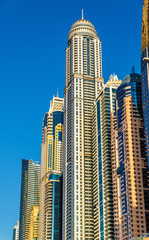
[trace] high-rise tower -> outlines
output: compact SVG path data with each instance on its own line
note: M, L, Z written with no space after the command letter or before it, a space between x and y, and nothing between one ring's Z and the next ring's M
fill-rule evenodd
M59 212L59 216L55 214L51 209L55 209L56 204L55 200L55 196L59 197L57 200L59 204L59 211L61 211L61 203L62 205L61 196L61 191L60 187L61 185L62 166L63 160L62 162L63 149L62 145L63 125L63 99L58 97L58 94L57 97L53 97L52 102L51 100L49 112L46 113L43 120L42 133L41 156L41 186L40 197L39 232L39 240L50 239L55 239L54 237L58 236L60 238L61 227L58 226L56 232L55 229L56 229L55 225L59 225L62 224L61 216L61 212ZM57 189L59 188L58 192L56 194L56 187L54 187L58 185ZM53 199L51 202L51 198Z
M22 159L21 179L21 187L20 206L20 210L19 229L19 240L27 240L29 236L29 232L31 217L31 210L33 205L35 206L39 206L40 186L40 165L36 162L31 161L33 160L27 161L29 160Z
M142 89L142 99L144 118L145 131L146 137L147 150L148 160L148 164L149 162L149 0L144 0L143 7L142 27L142 45L141 64L141 71Z
M93 205L93 168L92 163L93 159L92 154L92 110L95 97L96 98L103 83L102 73L101 52L101 42L93 25L89 21L84 19L82 14L82 19L74 23L71 28L68 37L68 46L66 49L66 74L64 94L64 149L63 182L63 235L62 239L78 239L76 240L85 239L94 239L94 228Z
M94 104L93 119L93 190L94 222L95 223L94 230L94 240L114 240L114 223L113 199L112 176L112 170L111 147L111 112L115 110L116 94L116 89L120 86L121 82L116 75L111 75L108 81L102 88Z
M115 240L134 239L149 231L149 201L148 203L149 195L149 175L147 158L145 137L144 128L142 104L141 83L141 75L133 73L126 76L117 90L116 97L116 113L112 112L111 125L111 142L112 164L113 186L114 217Z
M17 221L17 225L14 226L13 231L13 240L19 240L19 221Z

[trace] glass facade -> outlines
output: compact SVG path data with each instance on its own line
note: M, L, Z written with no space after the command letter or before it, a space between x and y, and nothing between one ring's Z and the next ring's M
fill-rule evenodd
M94 198L95 226L99 223L99 231L95 229L95 235L97 239L106 240L114 240L114 221L113 198L112 173L111 143L111 112L115 110L116 102L116 91L117 87L121 85L121 80L118 80L117 75L111 75L108 82L104 85L99 94L96 101L95 115L97 118L93 124L96 129L92 136L97 136L96 140L93 140L93 168L95 172L94 175L98 174L94 178L94 194L98 193L96 197L98 200L99 207L97 207L97 202Z
M54 111L53 114L53 136L55 140L55 127L59 124L61 124L59 123L63 124L63 112L61 111Z
M45 230L45 235L44 239L59 240L63 239L62 238L62 175L59 173L55 173L55 171L54 171L52 172L51 172L45 187L45 223L46 221Z
M146 61L144 61L144 58L148 58L149 56L149 48L144 48L146 49L142 52L141 61L141 72L142 90L142 98L143 108L144 120L145 130L146 138L147 148L148 162L149 164L149 63Z
M28 184L27 186L28 176L28 160L22 159L21 177L21 186L20 203L20 215L19 224L20 222L19 229L19 240L24 240L25 238L25 222L27 221L26 216L26 211L27 205L26 207L27 198Z
M20 215L19 224L19 240L25 240L28 238L29 234L29 230L31 215L31 209L33 205L35 205L39 206L40 185L40 165L39 165L31 160L30 161L23 159L22 158L21 178L21 185L20 204Z
M101 121L100 116L100 99L97 103L97 121L98 137L98 163L99 171L98 169L99 173L99 201L100 217L100 234L101 240L104 240L104 218L103 201L103 182L102 177L103 179L102 172L102 157L101 150L102 152L101 145L101 129L100 125Z
M13 229L13 239L11 240L16 240L16 229Z
M53 198L52 215L52 240L59 240L61 239L62 229L62 185L61 181L57 182L53 182Z

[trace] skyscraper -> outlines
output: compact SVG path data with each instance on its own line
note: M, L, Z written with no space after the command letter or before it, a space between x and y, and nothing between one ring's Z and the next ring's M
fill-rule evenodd
M30 222L31 218L31 210L33 205L38 206L39 206L40 186L40 166L38 163L34 162L31 160L27 161L29 160L22 159L21 179L21 186L20 205L20 210L19 229L19 240L27 240L29 235Z
M117 75L111 75L108 81L102 88L94 104L93 119L93 191L94 195L93 199L94 219L94 239L107 240L114 240L114 223L113 200L112 174L111 144L111 112L115 110L116 94L116 89L121 85L121 80L118 80Z
M60 180L55 179L51 180L50 175L53 174L62 174L63 150L62 146L63 124L63 99L58 97L58 94L57 97L53 97L52 102L51 100L49 112L46 113L43 120L42 133L41 156L41 181L40 204L40 213L39 226L40 232L39 239L41 240L46 239L51 230L51 234L54 234L54 230L55 222L57 219L55 215L50 215L54 213L49 209L53 206L54 208L54 200L53 200L49 206L49 202L47 203L50 194L54 194L54 190L52 181L59 181L60 186ZM52 219L52 224L51 226L46 217L49 216L48 218ZM61 199L61 190L59 190L59 196ZM59 203L62 204L62 202Z
M147 158L143 116L142 101L141 86L141 75L133 73L126 76L117 90L116 111L112 113L111 122L111 141L112 163L113 189L114 215L114 220L115 240L128 239L133 239L138 237L149 231L149 201L148 203L149 195L149 175Z
M14 226L13 233L13 240L19 240L19 221L17 221L17 225Z
M101 42L93 25L89 21L84 19L82 15L82 19L75 22L71 28L68 37L68 46L66 49L66 74L64 94L64 149L63 182L63 235L62 239L83 239L94 239L94 227L93 204L93 168L92 163L93 159L92 154L92 110L95 98L96 98L103 83L102 73L101 52Z
M149 164L149 0L144 0L143 3L143 8L142 27L142 44L141 63L141 71L142 89L142 100L143 106L144 120L146 139L147 149L148 161Z

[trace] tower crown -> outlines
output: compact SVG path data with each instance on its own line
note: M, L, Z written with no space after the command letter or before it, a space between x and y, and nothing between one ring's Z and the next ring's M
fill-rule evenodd
M94 26L93 25L90 21L86 20L82 17L83 18L75 22L72 26L68 35L68 41L70 41L72 37L76 34L85 35L93 36L94 37L98 37L97 33Z

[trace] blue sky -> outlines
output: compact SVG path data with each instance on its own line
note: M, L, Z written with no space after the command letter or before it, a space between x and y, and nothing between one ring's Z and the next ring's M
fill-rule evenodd
M140 73L141 30L142 6L143 0L127 0L123 1L117 0L91 0L62 1L38 0L0 0L0 104L0 143L1 149L0 154L1 164L0 185L1 191L0 204L1 208L0 227L0 240L8 240L12 239L12 229L19 217L20 184L21 168L21 158L32 159L36 161L40 161L40 153L42 125L42 120L46 111L48 111L51 98L56 95L57 87L59 88L59 94L62 98L65 79L65 49L67 45L67 38L71 25L77 20L81 18L81 9L84 8L84 18L92 22L94 25L102 42L103 76L106 82L110 74L115 72L121 80L131 72L131 68L134 63L137 72Z

